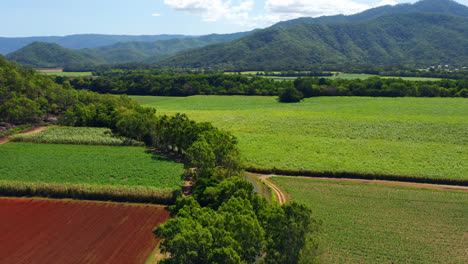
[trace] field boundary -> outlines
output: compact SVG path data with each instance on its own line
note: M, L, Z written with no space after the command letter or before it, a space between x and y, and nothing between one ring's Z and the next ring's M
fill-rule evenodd
M313 177L318 178L350 179L365 180L376 180L400 182L417 183L432 184L445 185L468 186L468 179L460 179L438 178L433 178L413 176L397 175L376 174L362 173L341 172L323 171L325 172L305 170L295 170L275 169L277 168L270 169L250 167L245 170L251 173L267 175L288 176Z
M468 187L464 186L448 185L430 184L424 183L399 182L395 181L373 180L354 179L336 178L311 177L295 176L272 175L261 175L264 177L277 177L288 178L295 179L293 178L303 179L307 179L326 182L347 183L359 184L366 185L377 185L395 187L399 187L412 188L433 190L448 191L457 191L468 192Z
M28 129L25 131L21 132L15 135L27 135L39 132L44 130L48 127L46 126L36 126L38 127L33 127ZM7 143L7 142L11 141L9 137L14 135L9 135L11 136L7 136L0 138L0 145L3 144Z
M118 202L148 203L153 204L172 205L181 194L181 189L172 190L168 189L160 189L148 187L134 186L136 187L124 186L101 185L81 184L67 184L53 183L31 182L9 181L0 181L0 196L13 197L25 197L64 198L68 198L82 200L109 201Z
M262 182L264 182L273 192L276 197L276 201L281 205L285 204L288 200L290 200L288 196L276 185L269 180L270 177L274 175L255 175L260 178Z

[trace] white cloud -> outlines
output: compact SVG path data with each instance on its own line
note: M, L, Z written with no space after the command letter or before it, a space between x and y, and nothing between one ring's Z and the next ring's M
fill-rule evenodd
M158 17L162 14L157 13L153 13L152 16L154 17Z
M375 5L375 7L387 5L397 5L398 3L396 1L392 0L382 0L382 1Z
M370 8L369 5L358 3L351 0L280 0L267 0L265 4L265 10L277 16L281 20L291 19L299 17L315 17L327 15L345 14L346 15L357 13Z
M251 25L249 14L253 10L254 0L239 0L235 1L231 0L164 0L164 3L169 6L178 11L183 11L202 16L204 21L213 22L217 21L221 19L226 19L234 23L242 25Z

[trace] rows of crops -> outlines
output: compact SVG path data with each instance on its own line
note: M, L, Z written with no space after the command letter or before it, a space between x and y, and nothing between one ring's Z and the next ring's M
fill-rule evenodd
M175 189L182 185L181 176L183 172L183 166L158 155L156 155L141 147L125 147L51 144L17 143L11 142L0 146L0 174L3 180L9 180L31 182L66 183L83 183L103 185L147 186L165 189Z
M379 98L357 97L326 97L310 98L298 104L283 104L276 102L275 97L215 96L195 96L183 98L174 98L162 101L157 97L135 97L148 105L156 108L159 112L172 114L181 111L197 121L211 121L217 126L232 132L238 137L242 155L247 166L258 168L274 168L297 171L318 171L347 172L359 174L380 174L441 179L452 179L465 180L468 173L468 106L465 99L459 98ZM156 102L151 104L151 98Z
M291 196L293 200L305 203L313 210L315 217L321 220L323 229L321 233L323 237L322 244L324 263L464 263L468 258L466 235L468 231L468 209L468 194L461 192L426 190L384 186L335 183L306 179L283 177L272 177L274 182L285 189Z
M169 213L162 206L121 204L117 203L91 202L80 202L65 200L52 200L0 198L0 239L3 243L0 249L0 263L141 263L145 263L159 241L154 238L152 229L169 218Z
M143 143L127 138L114 135L109 128L78 127L72 127L54 126L38 133L30 134L22 134L11 137L12 141L39 143L67 144L88 145L99 145L122 146L143 146Z

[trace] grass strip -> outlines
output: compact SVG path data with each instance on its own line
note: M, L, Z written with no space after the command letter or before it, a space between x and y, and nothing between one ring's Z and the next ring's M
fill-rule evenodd
M250 173L267 174L273 174L283 176L297 176L312 177L335 178L363 179L368 180L378 180L397 181L406 182L421 183L438 184L453 185L468 186L468 179L439 178L435 178L416 176L397 175L385 174L360 173L346 172L323 171L301 170L278 169L276 168L268 169L270 168L262 168L250 167L245 170Z
M170 205L174 203L175 199L181 195L181 189L160 189L152 187L135 186L131 187L127 186L98 185L84 184L45 183L41 182L3 181L0 181L0 196L11 196L15 197L32 196L51 198L67 198L87 200L113 201L118 202L131 202L146 203Z

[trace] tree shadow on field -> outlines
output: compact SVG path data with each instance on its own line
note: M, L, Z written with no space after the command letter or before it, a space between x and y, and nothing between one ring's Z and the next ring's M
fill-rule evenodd
M166 152L160 151L162 150L155 149L151 148L153 149L148 149L144 152L152 155L152 159L154 160L161 161L171 161L179 163L184 163L184 160L178 155L174 153Z

